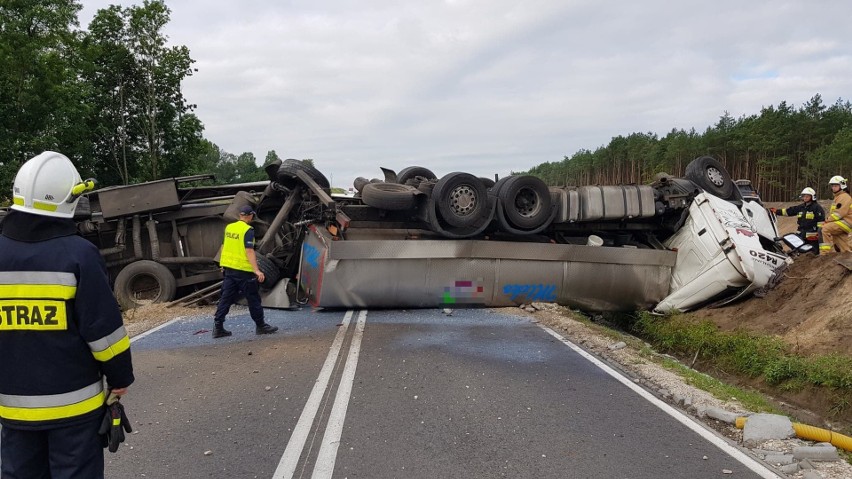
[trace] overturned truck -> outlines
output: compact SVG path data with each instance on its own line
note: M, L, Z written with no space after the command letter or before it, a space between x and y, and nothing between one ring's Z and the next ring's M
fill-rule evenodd
M535 301L554 302L589 311L655 310L661 312L690 309L732 301L772 285L789 262L778 240L774 218L755 195L743 196L722 165L712 157L700 157L689 164L683 179L660 174L651 185L595 185L550 188L535 176L513 175L495 181L456 171L440 178L424 167L409 167L397 172L384 169L384 180L355 179L355 197L331 196L328 179L310 164L297 160L282 160L265 167L270 181L222 186L199 186L211 176L184 177L94 191L77 209L79 232L99 246L111 273L116 296L124 306L165 301L197 292L221 279L216 257L222 245L223 228L243 205L251 204L258 213L255 222L259 266L266 274L264 304L269 307L288 307L298 303L327 308L404 308L450 306L509 306Z

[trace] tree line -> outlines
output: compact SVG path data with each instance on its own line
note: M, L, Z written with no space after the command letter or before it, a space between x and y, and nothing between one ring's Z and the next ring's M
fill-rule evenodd
M835 175L852 176L852 103L839 99L827 107L820 95L816 94L798 109L784 102L762 108L760 113L734 118L727 111L701 134L695 130L673 129L663 137L651 132L615 136L607 145L591 150L582 149L558 162L549 162L532 167L527 173L541 177L550 185L558 186L594 184L650 183L656 174L664 172L677 176L682 175L687 164L697 156L710 155L720 160L734 179L749 179L765 201L792 201L806 185L813 187L821 198L829 197L828 179Z
M79 28L78 14L82 7L78 0L3 0L0 4L0 183L9 187L0 189L0 198L8 198L15 172L24 161L44 150L60 151L74 161L82 175L97 177L100 186L127 184L169 177L213 172L219 183L263 180L267 177L251 152L235 155L227 152L203 137L203 124L182 92L182 82L197 71L187 46L169 46L163 30L170 20L170 11L163 0L145 0L141 6L122 7L113 5L98 11L86 30ZM266 161L278 159L273 149L267 155Z

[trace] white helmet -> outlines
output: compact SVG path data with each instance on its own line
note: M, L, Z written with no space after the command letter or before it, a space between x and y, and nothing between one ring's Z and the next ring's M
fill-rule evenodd
M812 198L816 198L816 193L814 189L809 187L805 187L800 194L800 196L806 195L810 195Z
M65 155L51 151L46 151L34 157L23 164L16 175L13 188L13 204L11 209L39 215L63 218L72 218L79 198L85 192L94 189L94 180L81 181L81 177L72 163Z
M832 177L829 181L829 185L836 184L837 184L842 188L840 189L845 189L847 186L847 180L841 176L837 175Z

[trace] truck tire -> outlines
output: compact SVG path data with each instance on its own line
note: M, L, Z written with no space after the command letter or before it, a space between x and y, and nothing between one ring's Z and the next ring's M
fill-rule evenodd
M358 177L354 180L353 185L354 187L357 192L362 192L365 185L369 183L370 183L370 181L363 177Z
M508 176L498 179L489 189L489 194L490 194L496 197L503 185L511 178L513 178L514 175Z
M489 178L485 177L479 177L480 181L485 185L487 189L490 189L494 187L496 183L495 182L495 181Z
M367 183L361 192L362 200L365 204L379 209L399 211L415 209L416 203L416 196L419 192L416 188L406 185L391 183Z
M406 184L407 181L416 177L423 177L428 180L432 179L437 180L436 175L430 170L426 168L418 166L411 166L402 169L397 175L397 183L402 184Z
M257 254L256 257L258 267L265 277L263 282L259 284L260 288L266 290L270 289L280 280L281 272L277 264L267 257L263 255Z
M295 186L298 177L297 172L303 171L322 188L328 193L330 190L330 184L328 180L324 175L311 165L301 160L291 159L286 159L281 164L277 173L277 178L279 182L289 187Z
M271 162L263 167L263 168L267 175L270 181L273 182L277 181L278 177L277 176L279 170L282 163L282 159L276 159Z
M729 174L722 164L714 158L709 156L702 156L689 163L686 167L684 177L693 182L710 194L726 200L733 200L740 199L736 196L737 189Z
M498 198L502 206L505 218L511 225L524 230L531 230L539 228L551 217L551 212L552 201L548 187L540 178L527 175L523 176L513 176L505 182L497 193Z
M174 299L176 290L176 279L165 265L150 260L140 260L127 265L118 273L114 285L114 293L117 300L123 309L127 309L153 303L167 302Z
M490 213L487 207L487 189L478 178L468 173L456 172L444 176L436 184L431 195L436 200L439 216L449 225L459 227L467 227L479 224L486 213Z

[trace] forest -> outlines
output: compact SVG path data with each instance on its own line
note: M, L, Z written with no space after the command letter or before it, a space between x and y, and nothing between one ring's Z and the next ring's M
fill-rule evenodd
M163 0L150 0L126 8L113 5L98 11L86 29L79 28L78 15L82 7L78 0L3 0L0 4L0 167L0 183L9 187L0 189L0 200L8 196L17 167L29 158L45 150L59 151L74 161L82 175L96 177L101 187L199 173L214 173L221 184L267 179L253 153L231 154L203 137L204 124L194 113L195 106L183 96L182 82L196 72L188 46L169 46L163 30L170 20L170 11ZM271 149L264 160L271 161L278 157Z
M822 199L829 196L828 179L835 175L852 176L852 103L839 99L830 105L825 105L820 94L816 94L798 109L784 101L778 104L763 107L759 113L734 118L725 111L716 124L701 132L674 128L663 137L651 132L615 136L609 143L592 151L583 149L557 162L549 162L532 167L527 173L542 177L549 185L562 186L593 184L617 184L650 183L658 173L664 172L676 176L682 175L687 164L697 156L710 155L720 160L734 179L749 179L765 201L794 201L805 186L812 186Z

